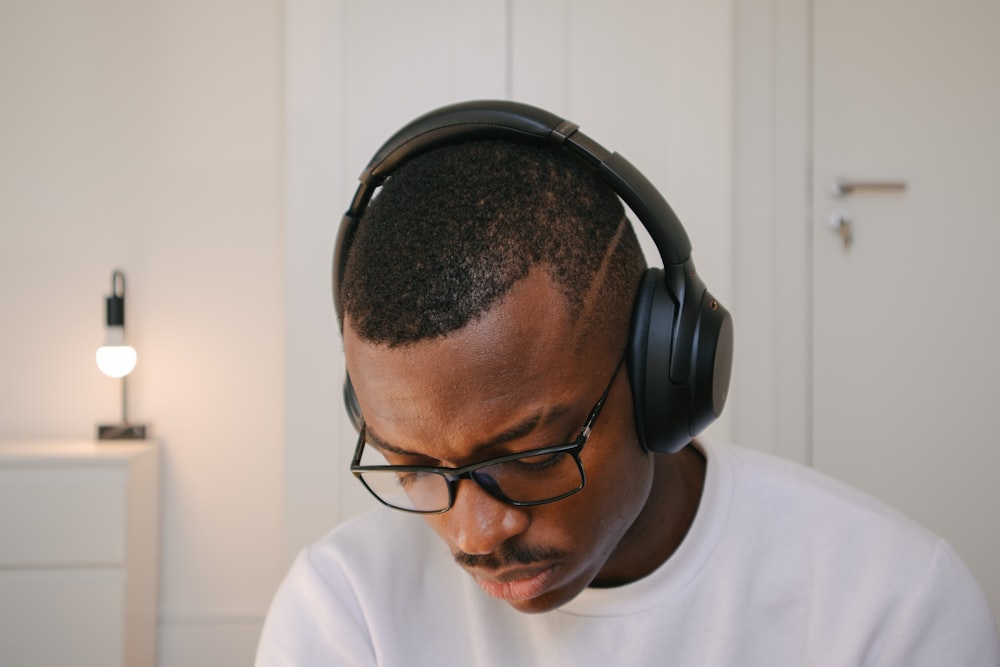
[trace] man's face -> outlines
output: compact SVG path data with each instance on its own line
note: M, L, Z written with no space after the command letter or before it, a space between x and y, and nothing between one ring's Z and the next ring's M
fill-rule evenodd
M360 340L346 321L344 339L347 365L371 439L407 453L385 453L391 464L460 466L508 454L569 442L577 437L590 411L615 372L622 350L609 350L606 341L583 341L570 322L556 287L544 272L532 271L497 307L455 334L393 349ZM587 483L579 493L552 503L531 507L515 507L498 500L470 480L460 481L454 505L447 513L423 516L449 547L457 562L475 578L485 592L527 612L548 611L570 600L590 584L616 584L644 574L631 571L648 556L635 553L645 548L639 519L652 487L652 457L637 444L626 372L622 369L615 377L605 406L581 455Z

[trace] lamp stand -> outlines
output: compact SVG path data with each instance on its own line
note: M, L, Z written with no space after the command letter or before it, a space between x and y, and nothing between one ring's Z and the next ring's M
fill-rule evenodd
M146 440L146 425L129 424L127 417L127 395L126 376L121 378L122 382L122 423L113 425L98 425L98 440L104 441L113 440Z

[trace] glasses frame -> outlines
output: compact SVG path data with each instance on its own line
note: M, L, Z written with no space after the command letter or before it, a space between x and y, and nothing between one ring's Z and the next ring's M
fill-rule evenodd
M443 514L454 506L459 480L470 479L491 496L507 504L518 507L529 507L551 503L573 495L582 490L586 484L586 474L579 454L588 441L624 360L624 356L619 362L606 388L589 413L585 423L576 439L568 443L504 455L461 467L397 465L360 465L365 444L366 425L362 416L358 439L350 470L368 491L382 504L396 510L417 514ZM580 473L580 485L572 490L544 500L526 501L516 501L507 497L497 489L492 489L480 483L473 473L482 468L520 459L562 453L570 453ZM392 472L437 474L445 480L448 491L448 503L445 508L437 510L423 510L400 507L387 502L367 484L362 476L363 472Z

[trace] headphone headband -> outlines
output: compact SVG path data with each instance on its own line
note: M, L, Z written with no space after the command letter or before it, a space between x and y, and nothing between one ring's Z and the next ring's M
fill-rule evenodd
M629 162L617 152L611 152L578 130L577 125L540 108L511 101L489 100L458 103L428 113L410 122L388 139L376 153L359 177L360 184L345 217L355 221L359 219L375 191L391 173L413 158L437 148L471 141L492 139L533 144L548 144L566 149L591 165L629 207L648 231L665 265L682 265L690 259L691 244L686 232L671 207L655 187Z

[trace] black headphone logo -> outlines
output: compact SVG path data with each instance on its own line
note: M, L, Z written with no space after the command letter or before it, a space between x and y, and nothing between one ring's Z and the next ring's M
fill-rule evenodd
M339 228L333 265L333 293L338 315L342 315L339 290L346 257L354 233L375 190L396 169L415 156L439 147L470 141L495 139L546 146L576 155L596 170L632 211L652 237L664 266L646 270L633 309L628 364L638 437L645 448L659 452L677 452L721 414L728 394L732 363L733 331L731 315L708 291L693 267L690 239L672 209L655 187L629 162L578 131L578 126L542 109L507 101L474 101L447 106L421 116L403 127L380 148L359 178L360 184ZM348 376L344 386L344 400L355 426L360 425L360 410Z

